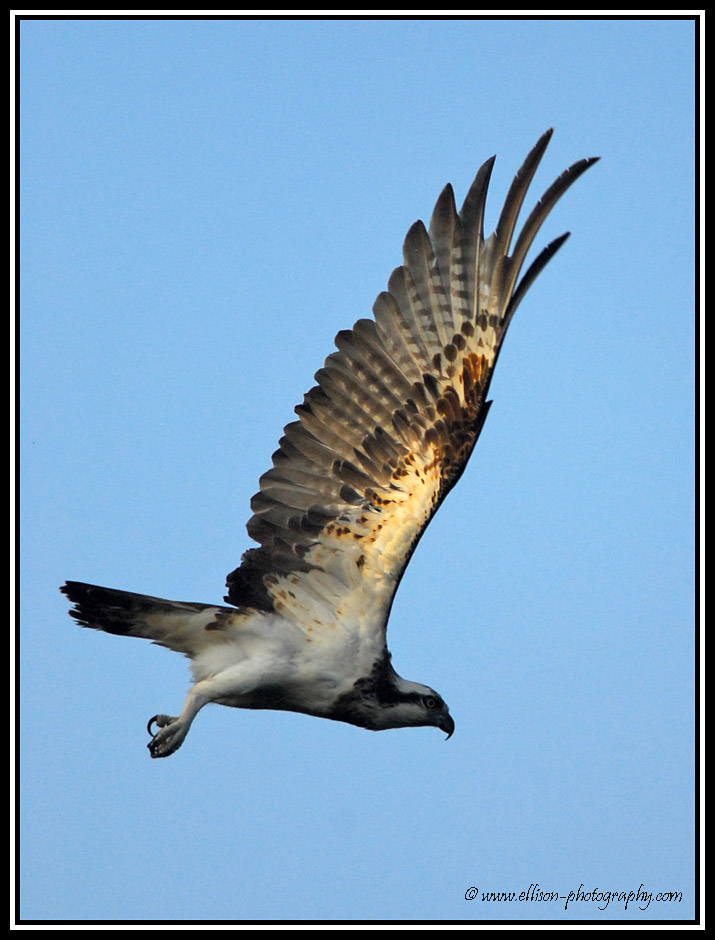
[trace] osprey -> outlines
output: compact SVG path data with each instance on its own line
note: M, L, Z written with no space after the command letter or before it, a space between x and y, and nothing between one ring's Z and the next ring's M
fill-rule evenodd
M455 725L443 698L430 687L401 678L391 664L385 632L395 593L408 562L434 513L462 474L491 407L486 395L507 327L530 285L568 237L568 232L548 244L518 281L526 255L543 221L562 194L597 158L579 160L563 173L536 204L510 250L519 210L552 133L550 129L537 142L512 182L494 234L483 236L484 207L494 156L481 167L458 214L449 183L437 200L428 231L420 220L411 227L404 242L404 260L374 304L373 316L336 335L336 347L296 411L298 420L288 424L252 502L247 534L261 546L249 549L227 579L226 606L179 602L72 581L60 588L75 605L69 612L80 625L119 635L145 638L190 657L194 682L179 716L155 715L148 723L151 757L166 757L180 748L198 711L209 702L240 708L281 709L346 722L371 730L433 725L451 736Z

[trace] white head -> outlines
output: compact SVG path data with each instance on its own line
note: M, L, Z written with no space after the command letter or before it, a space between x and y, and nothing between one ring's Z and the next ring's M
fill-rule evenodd
M340 697L328 717L348 722L372 730L384 730L394 728L428 726L438 727L451 737L455 727L447 705L438 693L429 687L400 677L391 666L389 653L385 652L384 656L375 662L371 674L355 682L352 690Z

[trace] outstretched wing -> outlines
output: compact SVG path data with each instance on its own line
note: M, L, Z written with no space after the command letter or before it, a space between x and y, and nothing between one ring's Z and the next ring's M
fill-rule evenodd
M228 603L268 610L285 610L319 629L358 614L377 640L383 640L392 600L404 570L428 522L463 471L490 408L485 396L509 321L529 286L568 236L562 235L543 250L516 286L524 259L543 221L560 196L597 158L578 161L558 178L531 213L508 254L521 204L553 131L546 132L530 152L510 188L495 231L486 241L483 235L484 205L494 157L481 166L458 215L450 184L440 194L428 230L418 220L408 232L404 245L404 265L396 269L373 307L375 320L364 319L335 337L338 351L329 356L297 411L299 420L288 425L251 505L254 514L247 525L249 535L261 545L245 553L240 566L227 577Z

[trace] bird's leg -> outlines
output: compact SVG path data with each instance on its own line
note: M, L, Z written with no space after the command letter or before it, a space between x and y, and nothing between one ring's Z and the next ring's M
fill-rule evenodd
M191 689L187 696L181 713L177 718L161 714L153 717L147 725L147 729L152 738L148 746L152 758L166 757L178 750L187 735L193 720L198 712L210 699L201 687L205 684L200 682ZM155 723L158 728L155 734L151 729Z
M149 734L153 734L151 726L156 725L158 729L148 745L152 758L165 757L173 753L180 747L189 731L192 722L202 707L210 702L224 702L228 699L230 703L240 707L238 699L259 687L265 682L266 666L262 660L243 660L225 669L198 681L190 690L181 713L177 718L165 715L158 715L151 719L148 725Z

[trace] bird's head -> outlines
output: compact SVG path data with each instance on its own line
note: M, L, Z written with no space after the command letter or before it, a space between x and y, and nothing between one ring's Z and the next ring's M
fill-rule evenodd
M376 730L392 728L430 726L434 726L445 732L448 739L454 733L455 725L447 705L439 694L431 688L422 684L403 679L395 673L389 694L380 700L380 707L375 711Z
M330 716L372 730L382 730L407 727L434 726L445 732L448 739L454 733L455 725L447 705L439 694L430 687L404 679L395 672L390 663L389 655L376 664L370 676L357 681L352 690L342 697L336 712Z

